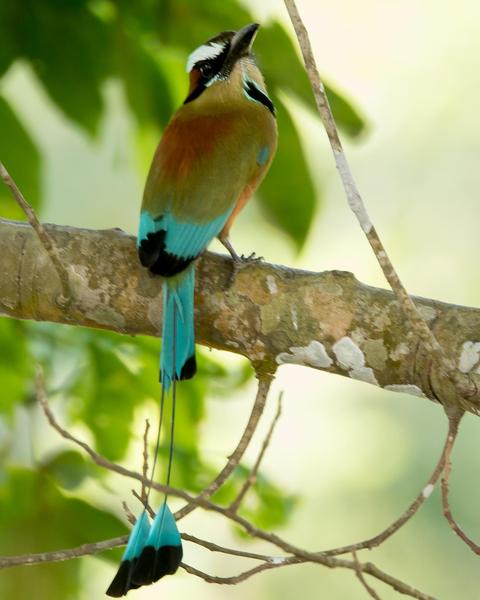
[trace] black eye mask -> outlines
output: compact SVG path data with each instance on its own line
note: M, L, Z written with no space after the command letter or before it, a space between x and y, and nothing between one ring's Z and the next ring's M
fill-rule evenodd
M208 84L213 78L219 74L223 67L230 48L230 44L231 40L236 33L232 31L226 31L212 38L206 42L206 45L219 44L223 44L223 49L217 56L207 59L201 60L194 64L193 68L200 72L200 77L196 87L189 95L184 102L184 104L190 102L199 97L208 86Z

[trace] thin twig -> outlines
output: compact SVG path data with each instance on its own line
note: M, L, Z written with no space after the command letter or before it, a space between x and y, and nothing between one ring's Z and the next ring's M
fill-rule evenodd
M259 468L270 442L277 423L281 415L283 392L281 392L278 398L277 409L274 417L266 437L262 445L260 452L254 465L248 477L242 486L237 496L231 504L229 509L235 512L238 510L244 498L251 486L255 483Z
M156 515L156 513L148 502L141 497L135 489L131 490L133 496L142 504L148 513L151 518L154 519Z
M261 564L237 575L229 577L212 576L184 563L180 566L189 573L200 578L209 583L228 585L234 585L240 583L257 574L269 570L297 564L301 564L305 561L296 557L292 557ZM409 596L418 600L437 600L433 597L424 593L413 587L406 584L384 572L371 563L363 563L358 566L352 561L348 561L337 559L332 567L346 568L355 571L359 567L363 573L367 573L388 585L400 593Z
M429 498L445 467L451 434L451 424L450 424L441 454L436 466L425 486L415 499L399 518L378 534L371 538L354 544L322 552L329 556L334 556L353 552L364 549L373 549L381 544L396 532L416 514L425 501Z
M238 465L242 458L256 430L264 409L269 391L272 381L272 377L263 375L259 377L257 392L251 413L240 440L232 454L228 457L228 461L224 467L211 483L197 496L196 500L206 499L212 496L225 482ZM185 516L195 509L196 505L192 504L188 504L176 513L176 518L181 518Z
M268 562L278 560L271 556L262 554L254 553L246 551L227 548L186 533L181 533L182 539L199 545L213 552L221 553L234 556L253 559Z
M103 551L126 545L129 536L122 536L116 538L94 543L88 543L74 548L50 552L30 554L26 555L0 557L0 569L4 569L24 565L33 565L54 562L60 562L75 559L84 556L93 555Z
M58 249L50 236L38 219L34 210L24 197L22 193L2 162L0 160L0 177L5 183L10 190L14 199L26 215L27 219L39 238L41 244L48 255L56 271L59 278L62 290L62 294L56 299L60 306L66 306L71 298L70 283L68 273L59 256Z
M441 489L443 513L449 525L454 532L475 554L480 555L480 546L473 541L463 530L458 524L453 516L449 501L449 482L452 464L451 461L451 455L456 437L458 432L458 423L454 418L451 421L451 432L450 432L448 448L446 454L446 460L445 467L441 482Z
M358 560L357 554L354 550L352 553L354 561L355 567L355 573L360 582L370 596L376 600L381 600L380 596L377 593L367 582L364 577L360 562Z
M145 421L145 429L143 439L143 468L142 470L144 481L142 481L141 494L141 498L144 505L146 505L148 496L147 491L147 486L145 482L148 476L148 435L150 427L150 423L147 418Z
M358 189L342 146L338 131L323 84L320 77L312 49L307 30L298 11L295 0L284 0L302 52L307 73L310 80L319 113L326 131L348 202L368 240L387 281L388 281L413 329L422 341L427 351L433 353L438 360L445 374L457 385L457 389L464 398L471 398L478 393L475 385L471 379L458 371L453 361L448 358L424 319L420 314L401 281L392 263L368 214L363 200Z
M124 511L126 517L129 523L133 526L134 526L136 522L136 518L130 510L125 500L122 503L122 507Z
M294 558L288 558L279 563L270 562L266 562L234 576L226 577L216 576L210 575L182 562L181 567L190 574L198 577L209 583L224 585L235 585L243 582L253 576L264 571L282 567L295 564L300 564L304 562L302 559Z

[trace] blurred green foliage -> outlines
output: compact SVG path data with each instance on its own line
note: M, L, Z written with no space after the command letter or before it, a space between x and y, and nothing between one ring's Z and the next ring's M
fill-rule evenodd
M238 0L135 0L3 0L0 4L0 80L18 60L26 62L53 103L74 126L95 138L104 109L103 85L110 79L121 81L140 139L146 130L159 135L186 92L185 59L193 49L220 30L238 28L255 19ZM90 436L96 449L113 461L124 461L133 442L138 444L143 432L137 429L136 413L149 411L154 428L159 394L158 373L158 341L144 338L131 339L111 333L47 324L21 323L0 318L0 408L2 421L13 428L22 410L34 414L33 372L36 361L45 366L48 393L67 424L79 424ZM126 533L125 526L109 512L82 499L80 491L84 483L93 481L104 487L105 474L73 449L62 448L19 469L14 456L20 440L11 435L0 435L0 553L7 554L53 550ZM298 249L303 246L320 199L320 191L315 189L295 121L285 101L286 95L315 111L314 102L306 74L288 33L277 23L265 23L255 45L259 61L276 104L280 138L278 154L258 197L262 208ZM251 378L251 367L226 368L206 354L200 352L198 376L179 387L175 465L173 484L197 492L215 476L215 469L203 457L199 447L199 431L204 415L205 398L212 394L226 398ZM31 204L41 211L41 153L12 106L0 96L0 156ZM79 582L78 561L36 567L34 577L22 577L15 569L0 577L0 598L76 598ZM260 475L242 507L245 515L262 527L276 528L285 523L296 501ZM329 88L333 110L341 127L351 136L359 135L365 124L348 100ZM215 498L221 502L231 502L248 473L248 466L240 466L228 484ZM21 216L4 185L0 186L1 216L14 219ZM161 445L159 464L164 466L167 448Z

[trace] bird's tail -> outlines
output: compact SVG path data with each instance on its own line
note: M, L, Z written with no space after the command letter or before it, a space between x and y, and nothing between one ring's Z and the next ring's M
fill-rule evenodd
M166 483L169 487L172 467L175 417L176 391L177 380L192 378L196 371L194 318L193 311L193 297L195 285L195 271L192 267L175 277L164 281L163 288L163 314L162 351L160 355L160 380L162 386L160 404L160 419L151 479L153 481L160 440L166 394L172 387L172 416L170 434L170 443ZM130 535L119 569L106 593L116 598L126 595L129 590L158 581L161 577L175 573L181 562L183 553L181 537L174 517L167 505L167 493L151 524L145 508L136 523ZM150 496L151 485L145 503L147 508Z
M160 364L160 378L164 388L167 392L173 381L193 378L196 370L194 322L194 301L195 271L193 265L178 275L169 279L165 279L163 286L163 321L162 346Z

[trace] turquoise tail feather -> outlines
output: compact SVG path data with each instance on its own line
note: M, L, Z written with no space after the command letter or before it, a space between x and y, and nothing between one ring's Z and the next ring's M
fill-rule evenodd
M175 519L165 500L157 513L152 525L148 538L141 554L136 562L133 577L134 581L141 585L147 585L157 581L164 576L170 574L174 574L177 570L181 562L183 556L183 552L181 538Z
M174 278L166 279L163 284L163 317L162 346L160 362L160 378L166 391L170 388L172 381L192 378L196 371L194 320L194 301L195 271L193 266Z
M135 579L133 575L139 558L148 542L151 527L149 519L145 509L141 514L132 530L119 568L106 593L110 597L121 597L127 594L130 589L138 588L140 585Z

